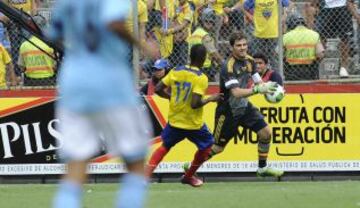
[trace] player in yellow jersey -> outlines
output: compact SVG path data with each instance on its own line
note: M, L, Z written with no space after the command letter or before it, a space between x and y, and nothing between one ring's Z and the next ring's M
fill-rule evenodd
M191 166L182 177L181 182L196 187L202 186L203 182L193 175L205 160L211 149L214 139L203 119L203 106L210 102L215 102L222 99L222 94L214 94L207 98L203 98L206 92L208 85L208 79L206 75L200 71L206 57L206 48L200 44L192 46L190 54L190 65L178 67L169 72L156 87L156 91L161 97L168 98L170 101L168 122L161 135L163 143L152 155L147 166L147 174L149 178L154 170L171 148L179 142L187 138L197 146L198 150L195 155ZM171 88L171 95L164 90L169 87Z

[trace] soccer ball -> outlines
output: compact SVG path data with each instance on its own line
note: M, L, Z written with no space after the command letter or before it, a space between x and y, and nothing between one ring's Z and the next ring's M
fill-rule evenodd
M281 101L284 97L285 96L285 92L284 88L280 85L277 85L276 91L272 93L268 93L264 95L266 100L270 103L277 103Z

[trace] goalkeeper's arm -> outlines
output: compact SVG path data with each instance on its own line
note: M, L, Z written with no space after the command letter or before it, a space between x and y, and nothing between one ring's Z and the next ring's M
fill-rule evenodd
M252 95L260 93L263 94L274 92L276 89L276 85L278 84L274 82L270 82L262 83L256 85L252 88L241 88L239 87L239 83L237 79L231 79L225 83L225 87L228 89L230 89L231 93L234 97L248 97Z

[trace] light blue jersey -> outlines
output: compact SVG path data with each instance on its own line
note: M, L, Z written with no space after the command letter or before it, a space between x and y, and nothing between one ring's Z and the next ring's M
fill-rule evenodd
M53 20L49 32L49 38L53 40L63 40L65 45L65 56L60 71L59 80L59 92L61 98L58 105L73 111L82 112L90 112L97 111L117 106L124 106L137 105L139 102L136 91L129 60L130 47L126 42L122 40L107 28L109 24L115 21L125 21L128 16L130 10L131 4L130 0L60 0L54 12Z

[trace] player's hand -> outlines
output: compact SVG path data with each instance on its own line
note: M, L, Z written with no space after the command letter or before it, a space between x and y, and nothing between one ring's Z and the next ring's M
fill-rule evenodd
M213 94L209 97L208 98L209 102L215 102L223 100L223 98L224 94L222 93L215 93L217 94Z
M276 82L272 82L271 81L267 82L258 84L253 87L253 92L255 93L259 93L263 94L275 92L278 84Z

